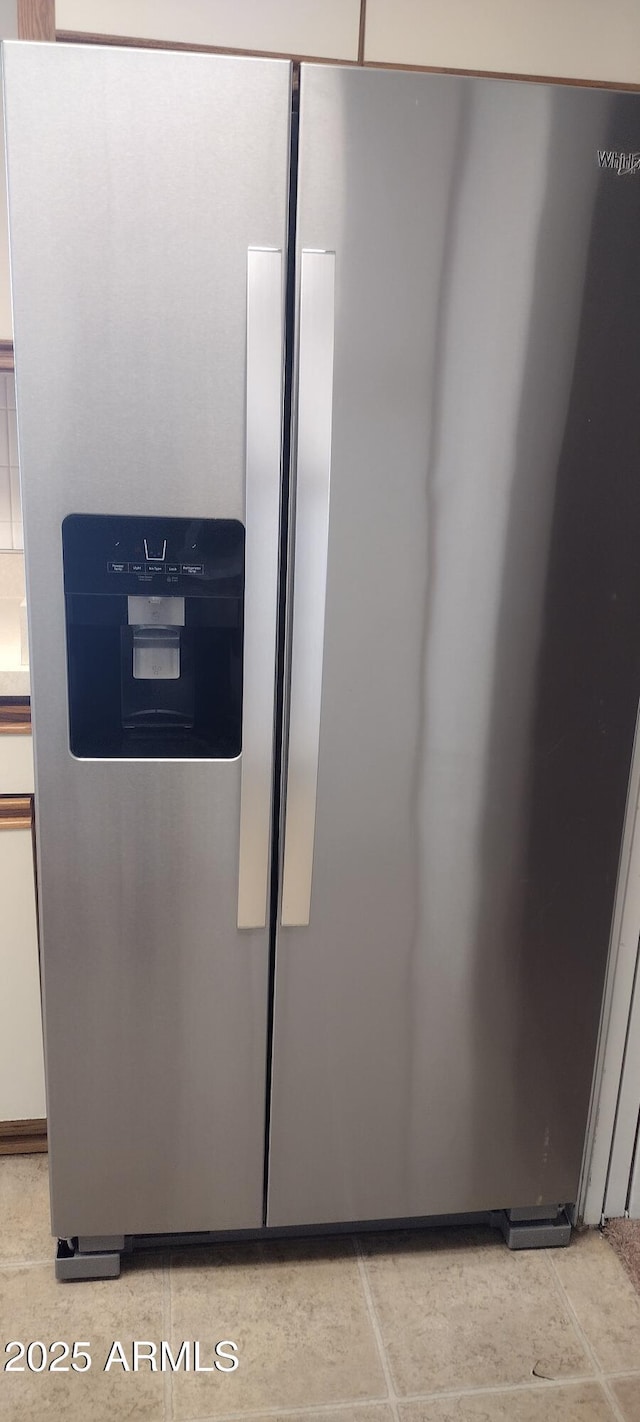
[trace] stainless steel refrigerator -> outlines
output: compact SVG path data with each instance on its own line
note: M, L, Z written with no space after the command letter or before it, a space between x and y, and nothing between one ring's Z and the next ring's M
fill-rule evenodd
M6 44L4 62L19 446L24 508L37 784L37 848L54 1234L61 1276L117 1271L120 1250L140 1237L306 1228L500 1211L511 1244L565 1240L564 1207L577 1198L640 686L640 97L597 89L137 49Z

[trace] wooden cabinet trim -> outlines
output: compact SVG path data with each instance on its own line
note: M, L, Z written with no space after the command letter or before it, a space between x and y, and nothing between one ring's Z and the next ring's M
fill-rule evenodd
M25 40L54 42L56 38L55 21L55 0L18 0L17 7L18 31L18 39Z
M32 1119L0 1122L0 1155L42 1152L47 1152L47 1124L46 1119Z
M420 73L449 74L461 77L475 77L550 85L552 84L619 91L640 92L640 85L634 83L571 77L556 75L541 75L515 72L485 71L433 66L386 62L375 60L363 60L363 67L367 68Z
M58 29L56 33L56 41L64 43L91 44L190 52L289 60L295 62L308 62L353 67L359 64L359 60L267 50L265 51L250 49L207 45L169 40L158 40L142 37L102 34L91 32L62 30Z
M359 29L358 42L358 56L357 61L359 65L363 65L364 61L366 21L366 0L361 0L360 7Z
M32 730L30 704L6 702L0 702L0 735L30 735Z
M33 818L33 800L31 796L0 796L0 831L4 830L31 829Z

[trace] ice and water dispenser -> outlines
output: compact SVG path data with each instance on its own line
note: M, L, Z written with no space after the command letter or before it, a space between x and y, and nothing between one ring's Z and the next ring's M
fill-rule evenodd
M235 758L241 751L244 576L244 527L239 521L219 519L195 520L71 514L62 525L71 752L81 758Z

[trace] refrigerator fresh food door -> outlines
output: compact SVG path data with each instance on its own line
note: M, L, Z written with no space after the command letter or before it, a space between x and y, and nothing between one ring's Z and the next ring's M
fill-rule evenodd
M464 78L302 66L298 208L298 409L288 776L283 817L283 898L277 938L268 1220L271 1225L392 1218L568 1202L576 1198L640 685L640 282L638 277L640 101L636 95Z
M289 167L290 67L286 62L79 46L14 45L4 55L20 457L24 497L37 777L37 835L44 985L53 1229L60 1237L226 1229L262 1225L268 993L268 909L281 453L284 293Z

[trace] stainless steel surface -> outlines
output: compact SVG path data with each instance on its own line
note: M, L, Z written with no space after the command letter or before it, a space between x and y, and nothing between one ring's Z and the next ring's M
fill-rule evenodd
M270 863L273 774L274 695L278 590L279 530L282 453L282 408L284 307L282 251L251 248L247 260L246 475L246 522L243 722L238 909L238 929L264 927L266 922Z
M293 581L292 642L281 922L285 925L308 925L311 905L321 700L330 490L333 375L335 259L334 252L302 250L300 275L295 524L295 559Z
M289 151L290 66L284 62L79 46L11 45L5 56L18 419L24 502L33 695L53 1229L60 1236L250 1227L262 1224L268 949L266 929L236 930L241 761L78 761L69 753L61 544L61 520L71 512L245 519L246 250L255 244L285 248Z
M298 245L337 251L331 499L312 904L309 927L278 929L268 1223L273 1225L427 1214L573 1201L576 1196L640 683L640 500L636 467L640 435L640 293L637 280L640 178L599 166L598 151L640 151L639 97L558 86L302 66Z

